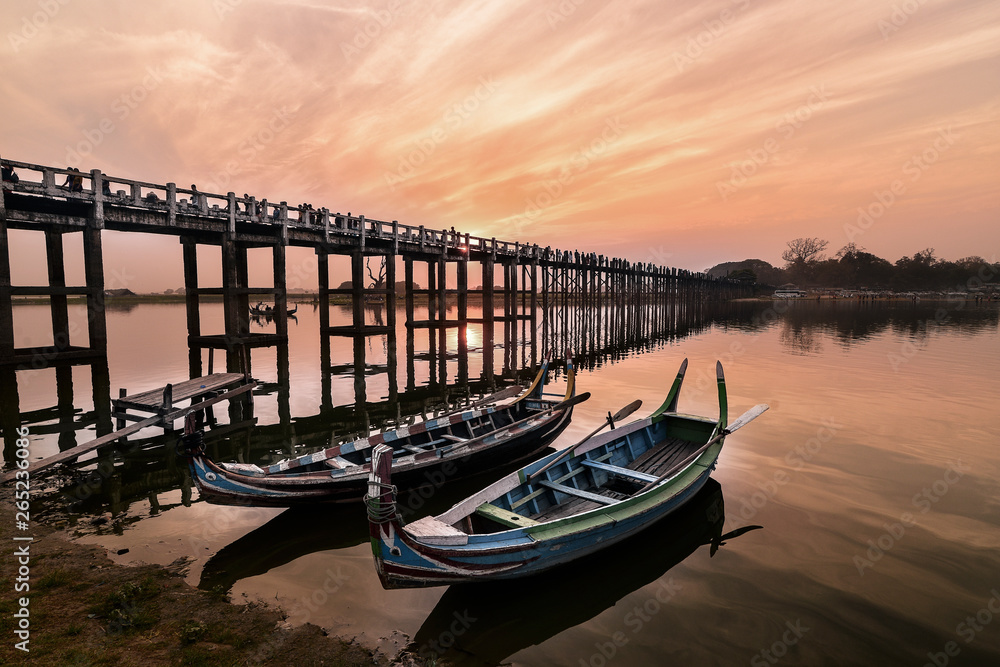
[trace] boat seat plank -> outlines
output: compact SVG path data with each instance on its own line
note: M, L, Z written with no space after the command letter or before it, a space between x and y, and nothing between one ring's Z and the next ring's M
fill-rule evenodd
M540 495L544 492L545 488L540 488L511 503L512 509L516 509ZM554 480L556 482L562 482L575 476L585 470L582 466L572 469L566 474ZM599 461L609 458L614 454L610 452L592 460ZM545 474L551 474L548 470ZM536 484L533 481L532 485Z
M628 478L647 483L656 481L658 477L642 472L636 471L606 463L587 459L583 459L580 464L586 467L603 471L612 475Z
M467 442L469 438L465 438L448 434L442 434L439 436L443 439L459 443Z
M579 498L572 498L567 501L551 507L537 514L532 516L533 519L542 522L547 522L574 515L604 506L605 505L601 504Z
M476 508L475 512L480 515L507 527L515 528L536 525L538 522L534 520L489 503L484 503Z
M404 530L413 536L429 544L448 545L459 545L466 544L468 540L468 534L461 531L443 522L432 516L427 516L405 525Z
M565 485L543 480L538 483L544 487L554 491L588 500L605 505L616 504L617 500L604 496Z

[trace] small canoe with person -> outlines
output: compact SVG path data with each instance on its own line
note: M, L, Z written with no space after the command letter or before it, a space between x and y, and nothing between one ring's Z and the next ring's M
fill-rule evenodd
M184 436L184 446L192 476L202 498L214 504L284 507L316 503L361 501L367 488L373 448L385 445L394 455L393 472L402 488L410 492L491 470L503 465L529 460L544 450L570 423L573 406L589 398L589 393L576 395L575 369L571 358L566 361L566 388L558 401L545 391L549 362L546 358L530 387L522 392L520 387L510 388L485 399L467 409L265 466L252 464L216 462L210 459L199 445L197 432Z
M687 364L685 359L664 402L653 414L598 435L600 428L572 447L543 457L504 477L438 515L425 517L404 526L397 511L392 449L382 446L376 447L366 500L373 553L378 574L384 588L420 587L520 577L535 574L595 552L641 531L688 502L709 479L727 436L768 409L760 404L729 425L725 381L721 363L716 363L720 417L715 419L679 413L676 407ZM638 401L610 416L604 425L612 425L638 407Z

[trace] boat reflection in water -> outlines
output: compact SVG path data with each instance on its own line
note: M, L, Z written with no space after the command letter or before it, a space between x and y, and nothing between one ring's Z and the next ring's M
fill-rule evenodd
M682 508L627 540L543 574L520 579L450 586L404 651L428 661L443 660L449 664L496 665L518 652L589 620L611 607L627 595L655 581L703 545L710 545L712 555L728 540L762 526L747 526L722 535L725 517L723 493L719 482L710 478L694 498ZM456 632L456 619L460 620L461 632ZM540 613L526 612L527 605Z
M307 555L323 551L351 548L370 541L367 513L355 505L318 504L287 509L259 527L221 549L205 563L198 586L202 590L228 592L241 580L264 574ZM515 462L468 478L443 483L430 494L411 493L402 496L398 508L405 520L414 520L425 515L439 513L496 478L516 470L521 465Z

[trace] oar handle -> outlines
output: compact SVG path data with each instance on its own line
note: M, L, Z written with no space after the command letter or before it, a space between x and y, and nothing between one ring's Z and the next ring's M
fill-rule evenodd
M544 466L526 478L529 483L540 476L544 472L564 459L568 456L580 446L609 425L614 426L614 422L625 418L641 406L641 400L636 400L613 415L609 412L605 422L580 441L565 450Z
M637 493L642 493L654 487L699 456L709 447L733 432L748 424L770 407L765 404L759 404L746 412L726 428L724 428L716 435L680 463L672 466L655 480L642 487Z

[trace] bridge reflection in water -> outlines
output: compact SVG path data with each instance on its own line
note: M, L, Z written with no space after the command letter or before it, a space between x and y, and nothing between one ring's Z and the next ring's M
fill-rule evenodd
M543 355L553 349L552 380L562 378L564 350L573 350L577 368L592 368L702 330L724 316L724 304L701 304L666 315L660 324L650 324L645 335L619 327L606 313L581 314L577 305L564 304L561 313L539 313L540 325L532 326L530 320L496 323L492 329L475 325L452 330L446 337L440 330L399 327L399 337L405 337L406 357L398 361L395 328L380 336L355 337L351 363L332 363L342 346L331 349L330 336L319 337L320 394L316 411L305 415L297 402L294 416L290 401L292 386L288 344L277 345L274 370L259 365L270 355L245 354L251 375L277 378L258 385L253 402L234 400L229 413L206 431L206 447L216 460L264 464L438 415L517 383L524 384L534 376ZM176 435L149 429L124 441L98 449L96 457L75 464L60 494L39 498L39 511L71 512L120 515L135 501L148 501L154 514L170 507L157 496L180 488L184 505L193 498L192 485L184 461L175 455ZM2 387L5 462L12 460L17 426L26 425L34 436L57 437L59 452L112 430L111 389L107 357L88 360L92 379L89 387L96 410L76 407L90 402L77 395L71 365L56 365L56 405L20 413L16 372L8 366ZM366 307L366 315L376 322L385 317L383 306ZM274 402L277 414L261 416L260 398ZM343 380L353 380L353 402L344 402ZM85 373L76 373L76 383L86 382Z

